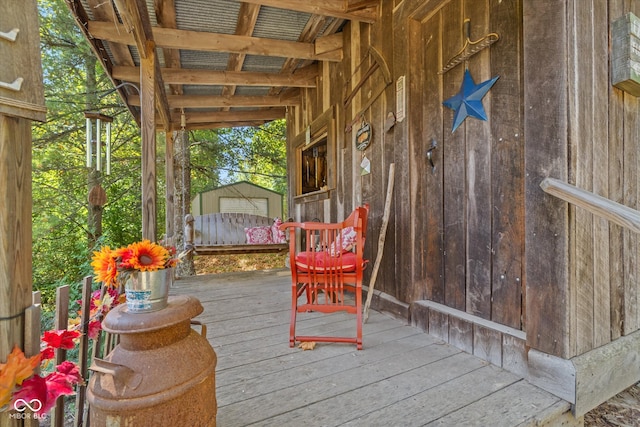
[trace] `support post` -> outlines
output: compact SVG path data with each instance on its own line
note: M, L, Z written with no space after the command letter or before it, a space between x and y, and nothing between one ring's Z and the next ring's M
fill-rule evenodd
M155 43L149 40L145 45L146 56L141 59L141 73L140 77L141 87L141 123L142 189L142 238L153 241L157 241L157 195L156 190L157 186L155 165L156 149L156 137L155 132L156 126L154 102L155 96Z
M170 131L165 131L165 173L166 179L165 196L166 200L165 213L165 224L166 244L175 245L174 237L175 223L174 225L175 207L174 199L175 197L175 181L173 157L174 157L174 141L173 137L174 133Z

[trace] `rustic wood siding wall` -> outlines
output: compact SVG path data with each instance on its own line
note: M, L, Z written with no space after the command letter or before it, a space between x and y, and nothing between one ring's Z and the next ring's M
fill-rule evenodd
M427 299L526 332L527 346L568 359L640 329L639 236L543 193L539 183L546 177L557 178L639 210L640 198L640 123L638 98L610 86L610 23L630 11L640 16L640 3L623 0L513 1L485 0L382 0L379 20L373 25L350 23L343 28L345 60L323 66L317 89L305 89L302 107L288 109L290 141L331 105L335 108L337 182L326 198L296 202L290 198L291 214L298 220L322 219L328 222L343 218L354 206L367 201L371 206L367 258L375 259L390 162L396 163L393 209L376 288L406 303ZM464 64L440 76L436 73L464 42L461 26L463 19L471 18L471 39L496 31L501 40L466 62L477 84L499 74L500 78L483 101L489 120L468 119L451 134L452 111L443 108L441 102L459 91ZM406 118L387 131L383 128L388 112L396 112L394 84L389 85L369 108L363 108L384 82L380 71L375 71L345 108L344 99L372 63L368 45L374 46L387 61L394 81L405 75L407 87ZM344 130L352 122L356 130L361 116L374 127L372 143L363 153L354 149L354 132ZM434 173L425 155L433 138L437 144ZM359 165L365 155L371 161L371 175L361 175ZM295 154L290 146L289 159L295 165ZM289 182L295 188L294 173Z
M405 1L394 16L398 25L407 25L408 45L397 47L406 51L404 66L409 79L408 132L409 158L409 251L413 258L407 296L408 301L427 299L517 329L525 329L523 257L524 243L524 183L522 47L522 11L520 2L478 1L453 0L446 2L417 2L412 7ZM452 133L453 111L443 108L442 102L459 92L466 65L477 84L499 75L499 80L483 100L488 121L468 118ZM463 31L465 18L470 20L470 38L475 41L492 32L499 33L500 41L443 74L439 71L463 47L467 35ZM432 154L435 168L431 167L426 155L433 142L438 146ZM394 72L398 64L394 59Z
M610 83L611 23L628 12L640 13L638 2L588 0L563 2L545 1L526 3L524 10L525 72L526 205L527 227L526 239L527 313L527 344L534 348L566 358L582 354L640 329L638 306L638 235L539 191L540 178L554 177L638 210L639 177L637 173L640 126L637 98L615 88ZM545 34L541 27L564 29Z
M394 130L384 133L383 126L387 113L395 110L395 93L391 83L369 108L363 109L373 93L385 85L381 71L376 71L356 93L348 106L343 105L345 97L360 80L365 72L373 63L372 57L368 55L368 48L371 43L379 50L390 66L393 49L393 38L388 36L388 32L379 31L381 27L390 28L393 14L392 5L384 2L381 21L373 27L367 24L349 23L343 28L345 60L340 63L332 64L325 63L321 69L317 88L305 90L302 108L291 108L288 112L288 140L291 141L302 132L321 114L329 108L335 108L336 157L334 161L337 184L329 190L328 198L319 200L312 197L297 201L294 194L290 194L289 203L291 216L297 220L307 221L317 219L324 221L335 221L343 219L358 205L369 203L371 208L369 216L369 234L365 257L372 260L376 257L378 233L381 226L390 163L394 161L394 151L399 149L395 145ZM398 295L401 280L395 276L395 257L398 251L394 246L394 230L389 230L386 237L384 262L378 274L376 288L391 295ZM371 124L373 129L372 142L364 153L354 149L354 138L362 117ZM370 160L372 173L362 177L360 167L364 155ZM290 165L296 165L295 146L289 145L288 160ZM295 173L289 176L289 187L295 189L296 179ZM344 130L356 120L351 131ZM368 268L367 275L372 271Z
M371 204L368 252L369 259L374 259L383 210L389 164L396 163L394 203L376 288L404 302L428 299L517 328L522 328L522 265L524 209L523 194L521 13L520 2L482 1L437 1L408 0L401 2L381 2L380 20L372 25L352 23L343 28L345 60L337 64L325 64L317 89L306 89L302 108L289 109L290 139L299 134L330 104L336 107L337 153L336 163L338 180L328 199L332 210L325 209L322 201L290 202L296 219L307 220L315 218L330 221L344 217L355 205L366 202ZM444 76L438 74L440 67L463 46L462 22L466 16L472 19L474 37L492 31L501 32L502 43L475 56L468 64L478 82L500 73L502 87L488 97L485 105L490 118L487 122L470 119L455 133L451 134L452 112L441 107L443 99L452 96L459 90L464 64ZM364 108L385 84L381 71L374 72L345 108L344 100L374 61L367 51L370 44L382 54L392 72L393 81L369 108ZM407 85L406 118L385 133L384 126L387 114L396 112L394 82L403 75ZM362 117L373 126L373 141L363 153L354 149L354 136ZM425 154L433 137L439 145L436 174L432 173ZM365 155L371 161L371 174L360 176L360 163ZM289 147L289 160L295 164L294 147ZM295 176L290 176L290 184L295 187ZM500 248L497 255L492 253L494 247ZM346 130L352 123L353 131Z
M569 99L570 145L569 182L575 185L635 209L640 209L638 194L640 190L638 170L640 141L640 121L638 113L638 98L613 87L611 83L609 62L602 59L610 58L611 23L628 12L640 14L640 4L636 2L588 0L570 2L569 15L575 17L569 28L569 93L573 94ZM582 209L571 206L569 210L569 275L572 305L570 316L570 355L581 354L640 329L638 275L638 235L591 214Z

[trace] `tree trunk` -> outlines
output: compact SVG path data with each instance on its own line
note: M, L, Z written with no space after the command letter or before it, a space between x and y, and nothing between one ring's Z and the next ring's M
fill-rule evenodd
M190 196L190 155L188 131L182 130L174 133L174 160L175 200L174 241L178 250L184 250L184 228L185 224L184 219L186 214L190 213L191 209ZM178 264L177 271L177 276L182 277L195 275L195 268L193 260L193 255L191 253Z

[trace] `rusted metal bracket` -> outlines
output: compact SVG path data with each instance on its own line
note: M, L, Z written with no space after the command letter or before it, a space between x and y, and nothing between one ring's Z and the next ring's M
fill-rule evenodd
M361 88L379 67L380 69L387 87L392 82L389 68L379 51L372 46L370 46L368 50L368 56L370 55L374 61L362 78L353 88L350 93L346 95L343 101L344 107L347 107Z
M380 69L384 80L384 85L377 89L371 97L365 104L358 113L353 116L356 118L346 125L345 132L351 132L353 125L357 123L362 115L375 101L392 82L391 72L386 62L378 50L371 46L370 45L368 52L374 62L365 73L361 80L356 84L350 93L345 96L343 103L345 108L347 108L357 93L376 70Z

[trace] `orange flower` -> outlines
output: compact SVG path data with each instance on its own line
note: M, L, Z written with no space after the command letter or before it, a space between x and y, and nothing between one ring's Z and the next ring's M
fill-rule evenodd
M129 268L132 268L141 271L154 271L165 268L165 264L170 256L168 250L163 246L153 243L148 240L144 240L140 242L133 243L128 247L132 252L132 256L128 261Z
M94 269L95 279L98 282L103 282L107 288L115 288L125 283L131 271L154 271L162 269L175 267L180 260L174 256L175 250L147 240L142 241L133 243L125 247L113 250L106 246L99 251L95 251L93 256L91 265Z
M99 251L94 251L91 266L93 267L95 275L95 281L102 282L108 287L117 286L116 279L117 274L116 255L117 251L112 251L109 246L105 246Z

